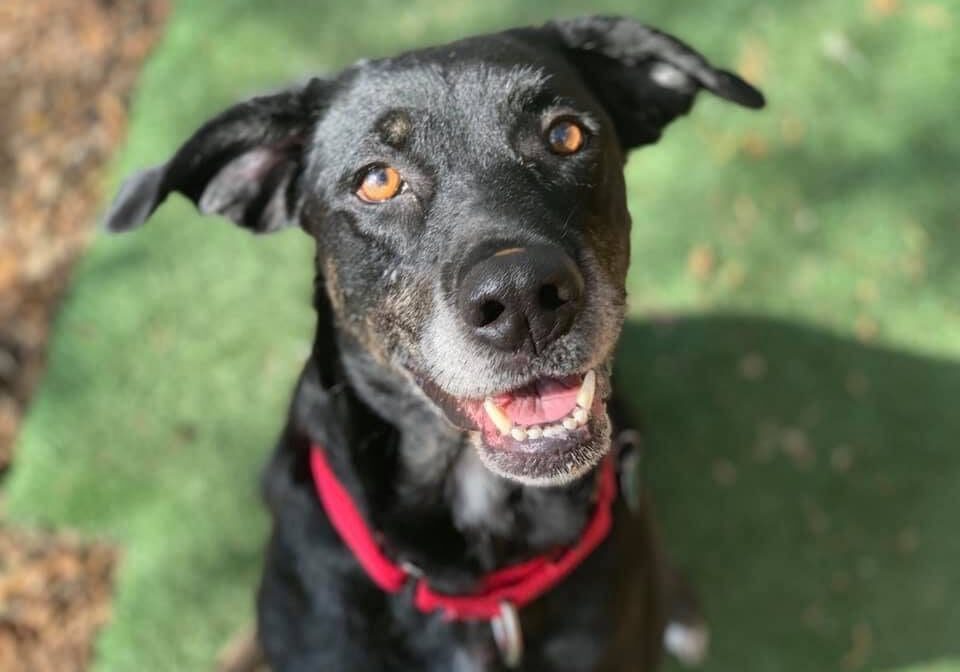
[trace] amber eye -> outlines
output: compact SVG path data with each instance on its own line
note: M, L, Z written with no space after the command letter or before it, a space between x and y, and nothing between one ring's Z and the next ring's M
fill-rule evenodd
M356 192L359 198L370 203L378 203L391 199L399 193L403 185L402 178L397 170L389 166L379 165L368 168L363 175Z
M548 129L546 137L549 147L553 153L560 155L570 155L576 153L583 147L585 136L583 128L576 123L568 119L561 119L553 123Z

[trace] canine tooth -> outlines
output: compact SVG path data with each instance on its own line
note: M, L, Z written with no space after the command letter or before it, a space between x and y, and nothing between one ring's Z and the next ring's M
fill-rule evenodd
M514 439L518 441L522 441L526 440L528 436L528 432L523 429L518 427L514 427L511 431L511 435Z
M577 428L578 424L576 420L572 417L568 417L563 419L562 424L565 429L569 430L573 430Z
M484 402L484 409L491 420L502 434L506 434L510 433L513 426L512 421L507 416L496 404L492 399L488 398Z
M582 425L586 423L589 417L589 413L586 409L577 407L572 413L572 417L578 425Z
M527 438L532 439L536 439L540 438L543 434L543 430L537 426L532 426L527 431Z
M594 370L591 370L585 375L576 399L577 405L585 409L590 409L592 405L596 388L596 375Z

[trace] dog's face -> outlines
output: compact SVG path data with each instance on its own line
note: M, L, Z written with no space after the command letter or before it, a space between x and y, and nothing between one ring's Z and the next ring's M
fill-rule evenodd
M204 125L167 164L136 176L123 188L107 221L114 230L141 224L171 190L186 194L206 212L218 212L259 233L296 223L318 240L317 265L339 327L408 394L420 396L439 415L470 434L485 465L498 474L529 484L556 485L577 478L596 464L609 448L609 365L623 318L630 229L622 173L625 152L656 141L670 120L688 111L700 87L751 108L762 105L760 94L731 74L714 69L687 46L629 20L593 17L487 36L353 66L331 80L313 80L306 87L240 104Z

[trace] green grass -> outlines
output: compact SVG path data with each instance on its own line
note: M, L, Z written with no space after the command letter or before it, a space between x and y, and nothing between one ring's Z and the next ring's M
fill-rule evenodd
M907 3L892 17L873 16L863 2L738 0L729 2L532 2L437 3L406 3L182 2L139 83L128 141L112 172L111 186L127 171L163 159L201 121L236 98L351 61L498 27L587 12L629 13L676 32L716 60L759 75L771 107L752 115L704 97L691 117L673 126L662 144L632 157L627 172L634 221L631 316L623 341L620 380L632 391L648 437L644 479L655 495L664 535L701 590L714 630L714 655L705 670L791 671L865 669L905 672L960 670L960 445L960 218L960 137L955 126L960 11L948 2ZM57 325L47 374L19 442L16 469L6 485L6 509L19 522L74 527L118 541L124 549L113 621L97 643L97 670L203 670L229 635L248 621L266 524L254 487L310 339L310 243L298 233L255 239L224 224L202 219L174 198L142 232L126 237L98 239L79 267Z

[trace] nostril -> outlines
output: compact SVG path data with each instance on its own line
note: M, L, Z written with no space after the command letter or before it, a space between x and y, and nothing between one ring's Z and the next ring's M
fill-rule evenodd
M479 323L477 326L483 327L495 322L505 310L505 306L497 300L486 300L479 306Z
M551 283L541 286L539 293L539 301L541 308L549 310L556 310L565 304L572 298L569 291L560 286Z
M467 268L460 271L454 299L460 319L472 337L500 351L536 355L542 352L554 341L569 332L579 314L584 294L584 281L575 263L561 248L544 244L524 247L510 247L480 259ZM486 247L467 256L471 259L489 251Z

